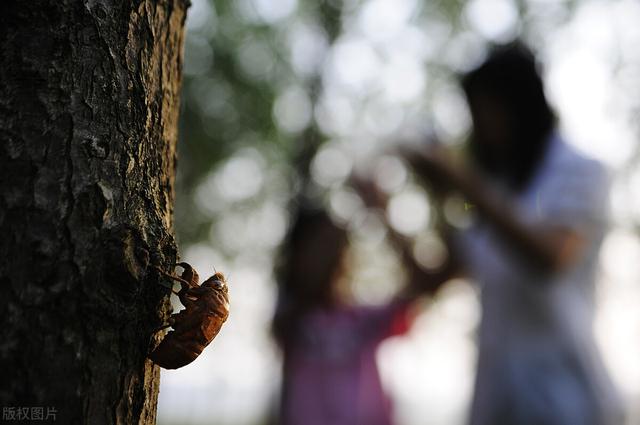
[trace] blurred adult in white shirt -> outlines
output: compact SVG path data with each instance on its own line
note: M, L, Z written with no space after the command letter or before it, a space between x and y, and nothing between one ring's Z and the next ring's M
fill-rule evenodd
M599 249L607 228L608 176L602 165L578 152L565 142L556 129L554 115L547 102L535 58L523 44L515 43L494 49L485 62L461 79L474 123L468 146L469 167L454 166L441 151L422 152L409 158L415 170L439 194L458 193L467 199L474 216L473 225L452 235L449 248L458 272L464 272L479 285L482 314L478 338L479 357L470 421L471 425L610 425L623 423L622 408L600 358L592 332L594 313L594 285Z

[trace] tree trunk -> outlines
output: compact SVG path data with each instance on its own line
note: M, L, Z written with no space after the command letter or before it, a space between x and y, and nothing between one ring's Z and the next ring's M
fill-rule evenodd
M64 424L155 424L159 369L145 357L155 342L154 330L168 315L167 290L160 286L153 265L169 270L176 258L172 220L179 88L184 24L188 0L143 0L124 2L109 0L42 0L36 2L5 0L0 3L0 144L0 316L2 320L0 405L5 419L22 408L20 415L43 415Z

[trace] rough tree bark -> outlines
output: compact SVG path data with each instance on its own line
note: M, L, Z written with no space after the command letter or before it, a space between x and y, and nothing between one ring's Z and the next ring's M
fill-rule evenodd
M55 407L57 423L122 424L155 424L159 369L145 358L155 339L153 331L168 314L167 290L158 285L158 277L151 264L169 269L177 255L172 234L173 194L179 90L184 24L188 0L43 0L35 2L7 0L0 3L0 224L0 315L2 319L0 408Z

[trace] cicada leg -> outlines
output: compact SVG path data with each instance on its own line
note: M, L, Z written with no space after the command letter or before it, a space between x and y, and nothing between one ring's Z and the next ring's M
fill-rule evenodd
M183 283L190 287L192 287L190 283L184 279L178 276L166 272L160 268L156 266L153 267L161 274L165 276L181 283Z
M165 324L153 330L153 333L155 333L167 328L171 327L173 325L169 324Z

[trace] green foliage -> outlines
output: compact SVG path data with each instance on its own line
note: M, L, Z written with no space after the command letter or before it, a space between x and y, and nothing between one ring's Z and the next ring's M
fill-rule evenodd
M180 131L176 218L177 233L182 243L188 245L217 238L212 228L223 216L257 208L269 197L289 197L295 185L296 176L304 176L318 146L329 138L355 138L364 120L383 122L395 113L401 116L399 127L405 129L420 123L422 131L442 127L437 121L442 119L433 108L434 103L457 96L454 79L461 66L480 57L488 40L482 38L470 24L465 9L469 2L458 0L416 2L407 23L415 28L431 53L417 59L428 83L416 99L410 102L383 103L379 101L381 89L372 86L355 96L331 81L326 71L327 63L320 58L315 70L302 72L293 63L293 46L298 28L315 30L326 45L325 53L331 55L336 45L354 37L362 37L361 23L362 11L373 2L361 0L325 0L321 2L244 0L202 0L194 2L189 16L185 52ZM307 95L312 108L317 112L319 102L326 91L338 92L350 100L355 119L351 133L329 134L312 119L304 128L286 132L278 124L274 110L278 97L293 85ZM247 148L254 149L265 163L264 169L277 174L288 183L270 187L265 183L251 200L210 199L223 204L215 212L198 206L198 197L218 197L216 190L203 190L204 185L217 186L212 177L234 153ZM517 32L525 36L530 25L528 2L521 0L513 3L519 15ZM555 5L561 20L567 20L577 1L564 1ZM394 50L372 42L373 52L384 65ZM459 140L466 133L462 130L457 134L443 136ZM366 133L373 141L388 136L376 134Z

